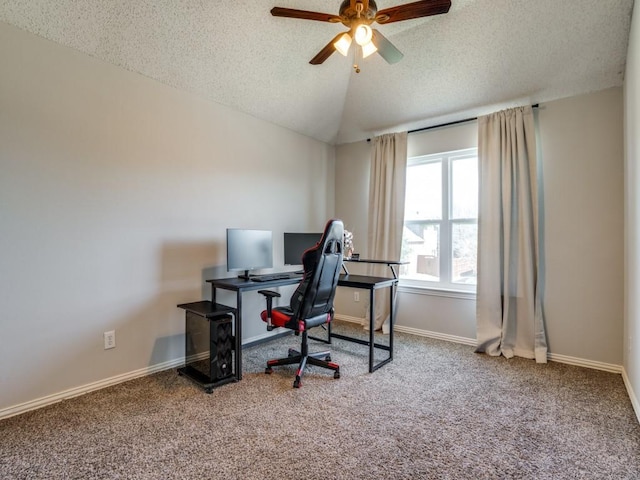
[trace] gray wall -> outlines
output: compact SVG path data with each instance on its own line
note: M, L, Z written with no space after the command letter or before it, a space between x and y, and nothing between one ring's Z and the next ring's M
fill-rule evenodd
M622 89L616 88L591 94L547 103L539 109L539 129L543 160L545 272L544 304L549 350L553 353L622 366L623 294L624 290L623 267L624 222L623 207L623 114Z
M544 296L550 353L558 357L614 370L622 365L623 292L623 138L622 88L612 89L543 104L537 111L544 190L545 285ZM472 343L475 338L475 300L467 295L441 294L400 287L397 323L399 329ZM336 214L354 228L356 249L366 252L366 221L370 144L362 142L337 147L336 155ZM476 123L472 123L409 135L409 156L474 146L476 142ZM343 295L339 300L339 312L352 317L360 317L363 306L354 304L351 296ZM360 172L367 180L356 181L354 172Z
M625 193L625 221L626 225L625 260L625 297L624 368L623 375L638 419L640 419L640 294L640 224L640 137L638 133L640 129L640 8L636 1L632 22L625 78Z
M0 277L0 417L13 413L12 407L26 408L81 392L87 386L101 386L114 379L180 360L184 354L184 312L175 306L210 294L203 286L205 276L225 275L225 228L230 227L266 228L274 231L275 264L282 265L282 232L287 231L318 231L333 212L334 154L333 147L166 86L0 23ZM243 339L261 335L266 331L256 315L265 303L256 293L246 296L247 319ZM116 349L103 350L103 332L116 329Z

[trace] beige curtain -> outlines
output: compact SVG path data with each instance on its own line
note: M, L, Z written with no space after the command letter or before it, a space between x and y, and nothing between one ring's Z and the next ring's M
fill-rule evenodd
M370 180L370 205L368 219L368 258L380 260L400 260L404 218L407 154L407 132L402 132L374 137L373 144ZM389 305L390 301L388 289L381 289L376 292L376 318L374 323L376 330L382 328L384 332L388 332ZM382 276L391 276L389 268L385 266L372 266L369 271L371 275Z
M535 358L537 362L545 363L547 359L547 347L541 300L540 281L539 214L535 128L532 108L528 106L499 112L478 118L478 150L480 177L478 232L477 336L477 351L497 356Z

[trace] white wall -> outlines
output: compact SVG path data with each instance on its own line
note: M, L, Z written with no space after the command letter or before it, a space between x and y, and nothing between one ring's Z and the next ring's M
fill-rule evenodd
M545 311L550 351L556 358L606 368L619 369L622 364L623 214L622 92L619 87L608 90L543 104L537 111L543 174L545 227ZM420 330L444 337L457 337L461 341L475 339L475 303L473 299L423 294L400 287L397 325L410 331ZM336 214L363 232L355 236L356 250L366 251L366 212L368 201L368 166L370 151L367 143L338 146L336 153ZM474 146L477 140L476 122L409 135L409 156ZM349 316L357 316L363 307L354 305L351 298L343 297L337 308ZM367 177L366 183L352 178L354 170Z
M640 138L638 134L640 130L640 8L636 3L632 20L625 77L625 227L625 293L624 368L623 375L638 418L640 421L640 294L640 224L640 196L639 192L640 178Z
M209 293L202 280L210 275L225 275L225 230L228 226L273 229L275 265L282 265L282 232L287 231L318 231L333 212L333 147L166 86L0 23L0 284L0 417L69 390L180 359L184 354L184 312L176 304L198 300ZM247 318L243 339L264 333L262 322ZM103 332L116 329L116 349L103 350ZM245 301L247 316L263 307L263 300L258 295Z

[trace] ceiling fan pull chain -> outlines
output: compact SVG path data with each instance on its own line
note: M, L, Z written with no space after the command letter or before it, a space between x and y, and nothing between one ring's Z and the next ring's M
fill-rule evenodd
M361 49L356 45L354 49L353 50L353 58L354 58L353 62L353 66L355 73L360 73L360 68L358 64L358 51Z

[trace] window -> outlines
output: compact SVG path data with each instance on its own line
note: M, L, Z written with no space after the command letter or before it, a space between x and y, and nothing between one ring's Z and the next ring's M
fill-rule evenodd
M402 245L402 260L410 263L400 268L400 277L405 285L410 284L441 288L463 290L475 290L476 280L478 185L478 172L477 149L470 149L418 157L408 158L405 206L405 216Z

